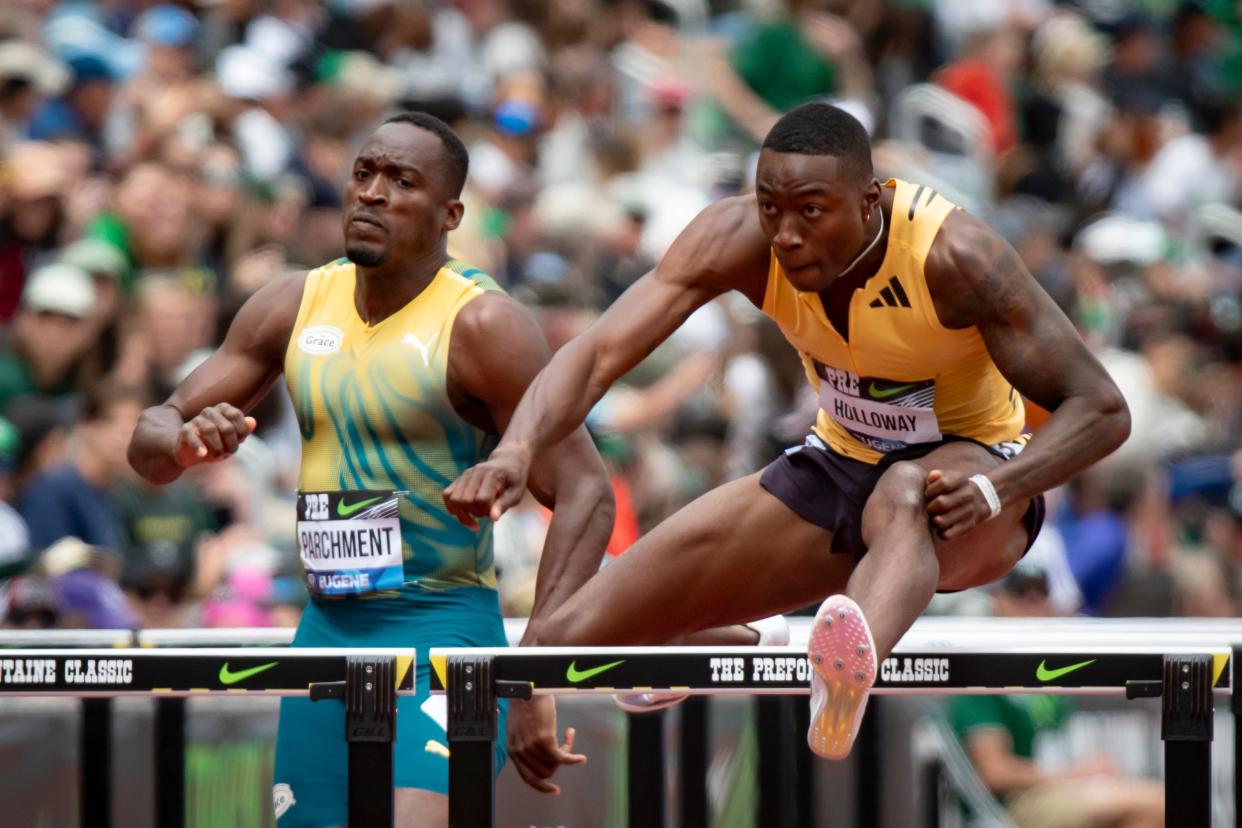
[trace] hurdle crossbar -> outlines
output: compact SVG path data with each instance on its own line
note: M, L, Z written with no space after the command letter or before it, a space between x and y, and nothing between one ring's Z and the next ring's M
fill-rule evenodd
M429 655L431 692L448 694L450 766L450 823L456 828L494 825L494 776L492 744L497 737L497 698L529 698L534 694L567 695L665 691L695 695L742 694L769 695L809 695L810 665L804 648L795 647L556 647L548 648L433 648ZM881 663L873 694L927 695L1039 693L1161 697L1166 761L1166 822L1189 828L1208 828L1210 821L1210 745L1212 738L1213 694L1231 694L1235 677L1230 667L1236 651L1227 646L1129 645L1095 646L1057 642L1051 648L1043 635L1028 635L989 650L976 643L917 642L923 649L900 647Z
M384 649L276 648L227 648L149 649L121 648L113 649L0 649L0 695L111 697L129 695L165 697L189 697L207 694L252 694L287 696L307 696L313 683L345 682L350 656L384 656L396 659L395 693L406 695L414 693L414 651L398 652Z
M83 764L81 797L83 824L106 826L111 823L110 768L111 697L142 696L157 698L156 737L158 783L156 813L159 826L184 825L184 699L188 697L252 695L309 696L314 701L339 698L345 705L344 737L348 745L348 823L365 828L392 828L394 823L393 746L396 736L396 697L415 693L415 654L413 650L302 648L247 648L141 649L0 649L0 695L78 697L83 699Z

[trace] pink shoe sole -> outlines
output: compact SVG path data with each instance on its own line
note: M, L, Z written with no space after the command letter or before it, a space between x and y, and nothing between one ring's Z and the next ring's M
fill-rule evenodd
M806 738L813 753L828 759L841 759L847 756L858 733L870 690L876 678L877 666L874 641L861 610L853 600L843 595L834 595L825 600L816 615L809 642L808 655L812 667L811 724Z

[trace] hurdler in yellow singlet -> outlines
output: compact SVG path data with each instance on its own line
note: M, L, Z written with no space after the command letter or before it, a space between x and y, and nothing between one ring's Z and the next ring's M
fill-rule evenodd
M440 492L462 472L486 458L497 438L465 422L454 409L447 393L447 368L453 323L463 306L484 292L500 288L484 273L451 259L426 288L398 312L372 326L360 319L354 304L355 266L344 259L309 272L285 360L285 375L301 429L303 454L298 488L304 492L396 491L405 581L401 590L495 585L491 521L481 520L478 531L466 528L445 510Z
M931 188L891 179L883 186L895 189L886 255L876 274L852 294L848 311L848 343L828 321L819 294L795 290L772 255L763 308L799 352L809 380L820 399L815 432L836 452L864 462L877 463L883 454L912 444L939 440L945 434L967 437L989 445L1017 439L1024 423L1023 400L994 364L977 329L948 329L940 323L925 279L924 262L943 221L957 207Z

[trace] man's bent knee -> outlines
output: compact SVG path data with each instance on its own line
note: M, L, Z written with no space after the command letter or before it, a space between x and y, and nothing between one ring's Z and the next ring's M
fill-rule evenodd
M879 518L887 521L900 516L925 515L925 494L928 476L927 470L913 462L899 461L887 469L881 477L867 501L864 511L864 523L870 518Z

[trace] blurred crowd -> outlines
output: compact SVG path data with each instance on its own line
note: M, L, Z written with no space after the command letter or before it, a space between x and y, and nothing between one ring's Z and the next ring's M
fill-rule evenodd
M749 189L761 137L782 112L807 100L830 100L854 113L873 135L878 174L925 182L986 219L1012 244L1118 381L1133 411L1133 435L1120 452L1051 496L1041 554L1055 559L1060 610L1097 615L1242 615L1242 108L1242 4L1231 0L1079 0L346 0L200 0L189 2L11 0L0 8L0 565L3 622L10 626L290 626L305 600L292 535L300 434L281 383L257 408L258 432L235 457L152 488L129 470L124 449L140 409L159 400L218 343L242 301L277 275L341 256L340 191L358 145L383 116L402 108L429 111L454 125L472 153L464 224L450 237L451 253L488 272L535 311L553 348L577 334L657 259L694 214L713 200ZM603 399L588 421L613 474L619 511L610 556L707 488L757 469L809 430L816 406L792 349L744 298L729 295L705 307ZM497 526L497 561L506 613L527 613L548 515L529 500ZM989 595L967 596L937 607L948 612L988 611Z

